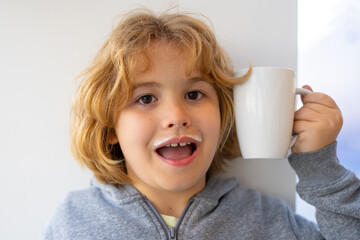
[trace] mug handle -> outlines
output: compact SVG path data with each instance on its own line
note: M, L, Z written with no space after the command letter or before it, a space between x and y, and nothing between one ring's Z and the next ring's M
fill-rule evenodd
M302 88L296 88L296 90L295 94L300 94L304 96L310 93L312 93L312 91ZM298 134L294 134L296 135L293 135L290 143L290 147L289 148L291 149L297 140L299 135Z

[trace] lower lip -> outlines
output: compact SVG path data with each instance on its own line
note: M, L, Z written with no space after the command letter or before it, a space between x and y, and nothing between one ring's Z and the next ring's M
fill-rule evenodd
M159 158L166 163L172 166L186 166L192 163L194 160L198 152L198 147L193 153L192 155L184 159L179 160L175 160L167 159L163 157L160 155L155 151Z

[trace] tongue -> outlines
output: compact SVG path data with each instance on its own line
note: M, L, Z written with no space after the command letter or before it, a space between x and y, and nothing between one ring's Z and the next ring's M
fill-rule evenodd
M163 157L167 159L175 160L179 160L184 159L192 155L192 147L189 145L185 145L187 146L168 147L163 147L158 149L157 152Z

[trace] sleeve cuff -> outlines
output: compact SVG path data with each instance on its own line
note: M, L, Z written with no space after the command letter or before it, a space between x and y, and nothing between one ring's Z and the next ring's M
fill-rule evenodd
M323 148L317 151L305 153L297 154L289 156L289 162L291 166L295 171L298 176L299 180L299 184L310 187L328 184L337 180L349 171L341 165L338 160L336 152L337 142L336 142Z

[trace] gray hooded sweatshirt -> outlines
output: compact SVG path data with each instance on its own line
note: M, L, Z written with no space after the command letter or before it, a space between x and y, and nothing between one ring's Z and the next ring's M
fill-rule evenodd
M217 177L212 177L208 179L205 189L191 198L179 219L175 228L168 228L156 210L143 194L131 185L123 185L101 184L96 179L92 179L92 186L88 189L70 193L56 211L52 219L44 231L43 239L178 239L308 239L336 239L340 240L351 239L360 239L360 181L354 174L340 165L336 156L336 143L318 151L290 156L289 161L299 177L297 191L303 199L316 207L318 226L293 212L284 201L269 196L263 195L256 191L239 186L237 179L224 179Z

